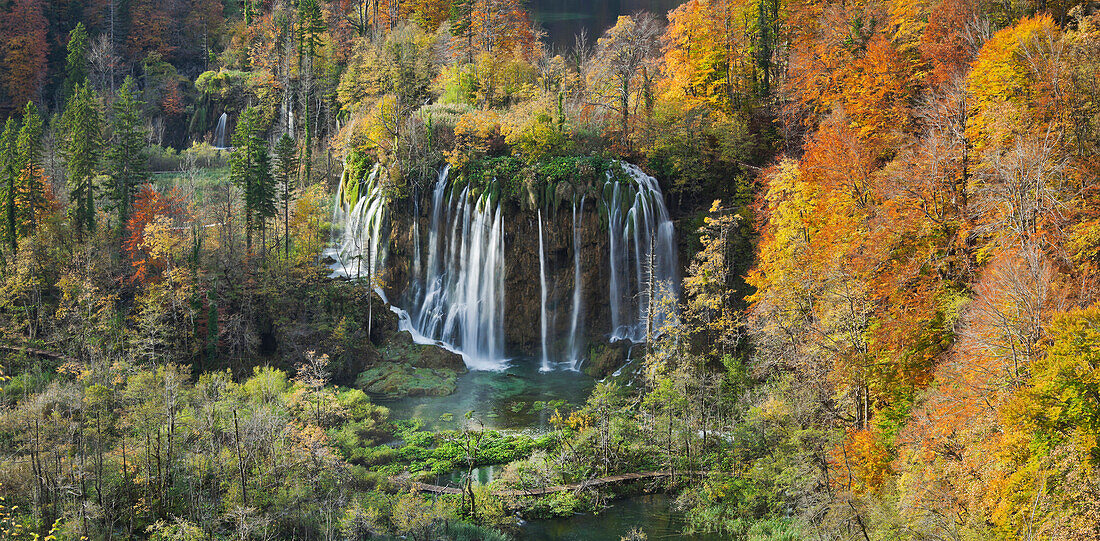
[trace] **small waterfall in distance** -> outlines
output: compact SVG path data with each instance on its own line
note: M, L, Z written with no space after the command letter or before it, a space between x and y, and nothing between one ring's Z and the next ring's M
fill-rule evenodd
M227 149L226 127L227 119L227 114L223 112L219 119L214 132L214 137L213 146L217 149Z
M540 292L541 290L540 305L541 341L542 358L540 371L550 371L549 354L547 347L547 329L548 325L547 318L547 286L546 273L545 252L543 238L543 226L542 222L541 209L538 210L539 246L540 282Z
M400 316L399 328L410 331L418 343L435 343L462 354L470 369L499 370L507 367L505 344L505 258L504 219L501 202L491 189L479 194L468 185L451 183L449 166L442 168L431 193L427 234L422 237L418 218L410 225L412 245L407 288L392 308ZM677 296L677 253L673 227L658 182L631 164L619 163L620 170L608 172L597 207L607 218L607 258L609 274L606 287L611 323L603 332L612 340L626 339L636 342L645 340L650 321L650 290L656 291L651 327L656 331L674 319L675 303L660 301ZM376 165L361 183L345 178L338 192L333 216L336 260L335 273L353 277L377 276L386 266L391 236L389 206ZM586 330L581 267L581 224L587 201L582 193L579 203L573 199L572 233L574 289L567 336L551 337L550 323L565 303L551 310L548 304L549 272L543 227L554 223L544 223L541 208L537 212L539 235L541 354L540 367L547 371L559 361L573 370L580 364ZM552 356L548 345L560 338L564 346ZM420 214L416 201L412 202L414 215Z

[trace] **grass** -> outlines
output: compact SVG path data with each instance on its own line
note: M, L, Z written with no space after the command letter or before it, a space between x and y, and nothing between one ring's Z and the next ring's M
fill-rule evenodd
M229 182L229 167L224 167L198 169L194 172L178 171L153 172L150 176L155 187L162 191L174 187L186 192L193 192L195 202L206 202L212 194L224 188Z

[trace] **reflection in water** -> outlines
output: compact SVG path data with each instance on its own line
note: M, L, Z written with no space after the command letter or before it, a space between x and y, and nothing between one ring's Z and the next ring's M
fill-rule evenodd
M531 521L524 524L518 538L525 541L618 541L635 527L645 532L647 540L677 539L699 541L711 541L726 540L725 536L713 535L683 535L684 517L671 509L671 497L661 494L653 494L633 497L615 502L612 507L598 514L580 514L565 518Z
M604 1L582 0L530 0L527 5L536 23L540 24L547 32L546 42L559 51L570 48L574 45L574 38L582 29L586 29L591 45L608 28L614 25L619 15L627 15L640 10L648 11L663 17L670 10L681 4L684 0L610 0Z
M390 408L392 419L420 419L428 429L458 429L466 412L471 411L487 428L512 429L546 429L555 407L582 404L594 385L592 378L581 373L565 370L539 372L539 361L528 357L511 359L506 370L494 372L474 370L460 376L454 393L445 397L414 397L391 400L377 400L379 404Z

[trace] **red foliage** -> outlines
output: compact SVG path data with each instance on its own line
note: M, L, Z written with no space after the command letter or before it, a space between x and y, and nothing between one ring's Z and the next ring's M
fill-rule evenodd
M2 16L2 45L4 84L12 107L18 109L28 102L38 98L46 77L48 46L46 32L47 21L43 13L43 6L41 0L15 0L9 12Z
M161 102L161 106L166 115L171 116L178 116L184 112L184 106L183 97L180 91L178 82L174 81L170 81Z
M932 89L965 74L974 56L975 48L966 35L967 28L977 17L977 3L973 0L944 0L932 10L921 38L919 50L924 61L928 63L930 69L925 79L926 85Z
M156 220L159 216L178 217L183 213L184 197L174 188L164 195L157 192L152 186L147 184L141 190L135 200L132 212L127 224L123 247L131 262L134 272L130 279L133 283L147 284L158 278L165 267L165 262L151 256L145 245L145 227Z

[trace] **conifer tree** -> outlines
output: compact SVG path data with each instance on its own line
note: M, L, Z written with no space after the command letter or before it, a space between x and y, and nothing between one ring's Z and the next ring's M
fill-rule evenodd
M69 40L66 46L67 51L63 95L66 100L70 96L75 86L83 83L87 80L88 70L88 35L84 25L81 21L69 32Z
M113 114L111 121L111 142L107 157L107 172L111 180L108 192L119 219L118 224L122 226L126 225L139 186L147 177L146 158L144 154L144 147L146 134L141 122L141 108L144 103L138 99L134 79L128 76L118 91L117 98L112 106Z
M312 98L313 74L313 61L316 55L317 49L321 45L320 38L326 27L319 3L315 0L302 0L298 5L299 33L299 72L302 84L304 140L302 162L305 167L303 180L305 185L310 185L312 157L312 138L310 108L310 102Z
M76 86L67 104L62 118L65 134L62 151L68 177L73 227L79 239L85 234L95 230L95 189L94 182L101 143L102 118L96 102L95 93L85 83Z
M289 245L290 241L289 228L289 208L295 193L298 164L296 153L296 141L288 134L283 134L276 144L275 149L275 163L274 174L278 189L279 202L282 206L284 226L284 255L289 258Z
M250 107L241 116L232 139L234 149L230 159L230 179L243 191L246 225L246 246L250 252L252 234L257 226L264 232L264 219L275 216L275 191L274 180L271 174L267 142L263 137L262 117L260 112L254 107Z
M18 136L17 143L18 188L15 197L16 216L18 236L25 236L35 231L37 215L46 205L41 158L41 139L43 131L43 120L34 102L27 102L23 112L23 123Z
M0 179L3 183L4 237L13 252L17 249L16 218L16 201L18 173L17 164L17 124L13 117L9 117L0 138Z

